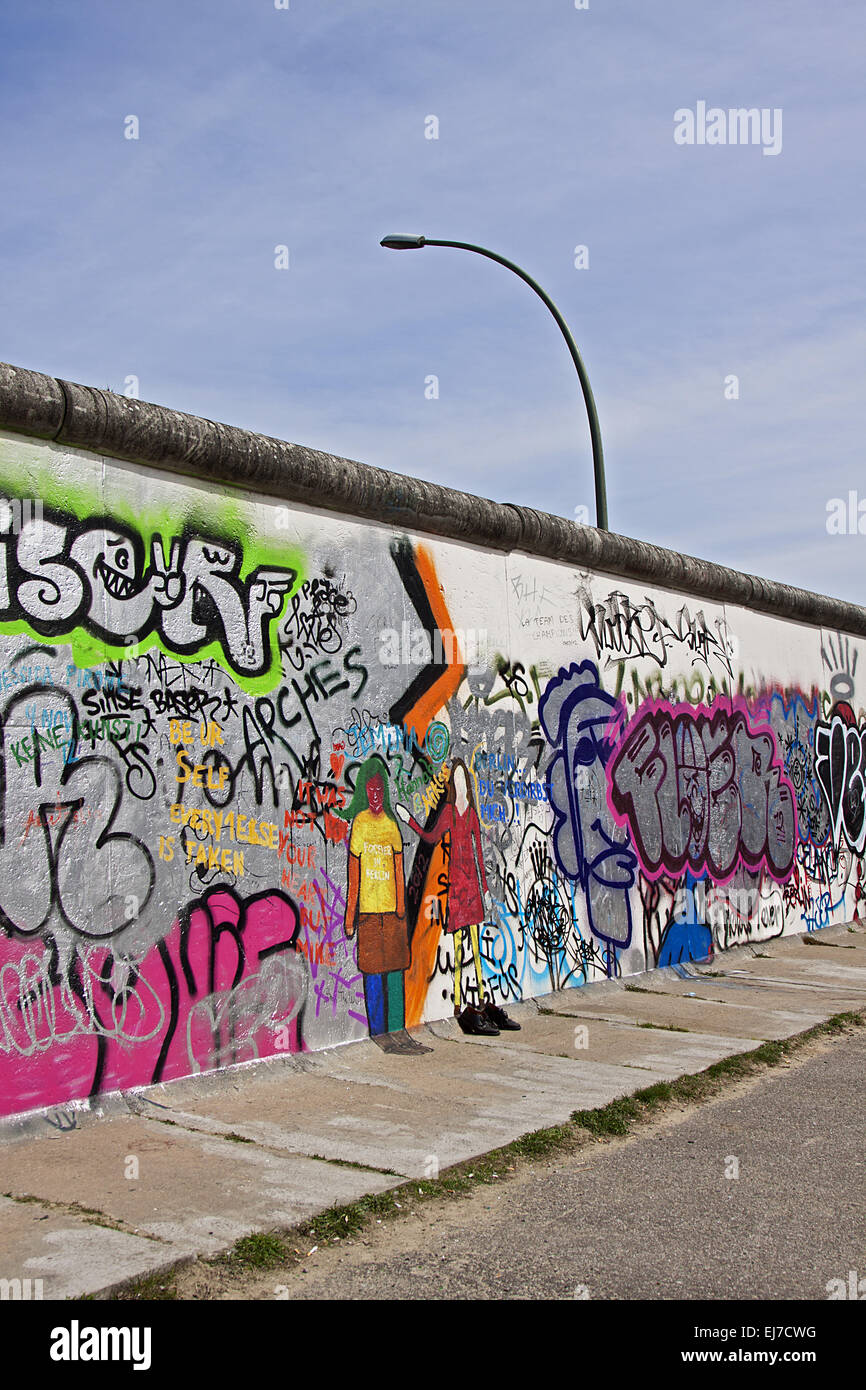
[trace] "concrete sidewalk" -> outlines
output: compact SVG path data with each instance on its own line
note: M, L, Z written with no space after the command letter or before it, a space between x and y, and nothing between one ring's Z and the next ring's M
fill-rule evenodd
M701 1070L726 1056L798 1033L842 1011L866 1010L866 928L858 924L731 950L705 966L690 964L570 990L509 1008L523 1030L490 1039L465 1037L451 1019L415 1031L430 1051L413 1055L386 1053L369 1040L322 1052L271 1059L237 1069L101 1098L92 1107L70 1107L0 1124L0 1279L42 1278L45 1299L98 1294L187 1257L214 1254L254 1231L295 1225L336 1203L346 1203L477 1156L534 1130L565 1122L574 1110L596 1107L658 1081Z

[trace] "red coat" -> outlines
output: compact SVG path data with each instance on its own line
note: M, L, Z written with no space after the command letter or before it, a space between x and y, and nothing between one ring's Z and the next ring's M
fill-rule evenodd
M445 802L431 830L424 830L413 817L408 821L414 831L428 844L437 843L446 834L450 834L450 863L449 872L447 932L452 932L472 924L480 924L484 919L483 893L487 891L487 885L481 843L479 818L470 804L462 817L457 811L456 804Z

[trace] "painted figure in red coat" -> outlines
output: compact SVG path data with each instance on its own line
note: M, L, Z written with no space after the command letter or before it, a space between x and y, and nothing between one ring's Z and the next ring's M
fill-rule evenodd
M492 915L492 910L485 913L485 898L490 902L483 857L479 818L475 805L469 773L462 759L456 759L452 765L445 801L432 827L426 831L402 805L395 808L398 815L428 844L438 843L447 833L450 840L449 878L445 931L455 937L455 981L454 996L455 1012L465 1033L495 1034L501 1029L518 1029L519 1025L510 1020L505 1012L490 1001L485 1002L480 945L480 929L485 917ZM471 948L478 990L479 1005L468 1004L461 1010L465 942L467 935Z

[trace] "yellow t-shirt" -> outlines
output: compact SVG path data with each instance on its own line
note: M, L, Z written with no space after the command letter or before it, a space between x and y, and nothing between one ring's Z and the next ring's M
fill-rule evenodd
M396 910L396 889L394 865L394 855L403 851L402 839L397 823L383 812L377 815L366 809L354 818L350 841L350 853L359 857L361 863L359 906L360 913L390 913Z

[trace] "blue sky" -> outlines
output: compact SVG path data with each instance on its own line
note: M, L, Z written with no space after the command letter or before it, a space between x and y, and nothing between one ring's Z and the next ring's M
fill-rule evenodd
M381 236L399 230L483 244L520 263L543 284L570 323L592 381L604 438L611 529L804 587L865 602L866 535L828 535L827 501L854 491L865 505L864 152L866 32L860 3L738 0L716 7L685 0L591 0L585 11L564 0L291 0L287 11L266 0L151 0L146 4L35 2L0 14L0 256L0 359L119 392L134 374L143 398L452 486L570 516L580 504L594 513L589 435L575 372L554 322L532 292L504 268L448 248L396 254L379 248ZM673 112L698 105L782 110L782 151L772 157L758 145L676 145ZM289 270L274 269L276 245L289 247ZM124 139L126 116L139 118L139 140ZM574 246L588 247L589 268L575 269ZM425 399L425 378L437 376L439 399ZM738 376L739 399L725 399L728 376ZM438 140L424 138L429 115L438 117Z

